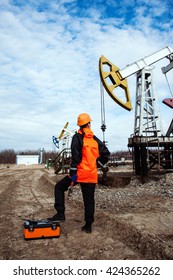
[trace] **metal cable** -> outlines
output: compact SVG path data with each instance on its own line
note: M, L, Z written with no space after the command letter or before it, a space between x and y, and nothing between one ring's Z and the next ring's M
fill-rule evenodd
M165 72L165 76L169 89L172 96L173 98L173 93L170 86L166 73Z
M105 144L105 131L106 127L105 120L105 109L104 94L104 90L101 80L100 81L100 86L101 102L101 128L103 132L103 141Z

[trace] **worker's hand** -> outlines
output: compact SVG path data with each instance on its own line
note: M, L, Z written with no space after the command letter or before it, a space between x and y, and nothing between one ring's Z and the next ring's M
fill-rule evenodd
M102 168L101 166L101 170L104 174L105 173L109 171L109 167L105 166L103 166Z
M70 177L73 183L76 183L77 181L77 175L75 174Z

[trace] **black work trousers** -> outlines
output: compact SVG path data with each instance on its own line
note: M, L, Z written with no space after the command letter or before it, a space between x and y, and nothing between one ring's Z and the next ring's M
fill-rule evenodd
M95 202L94 196L95 192L95 183L80 183L81 188L82 192L83 199L84 205L84 211L85 219L86 223L90 223L94 222ZM57 212L61 214L64 214L65 212L65 191L67 191L71 183L71 180L69 176L67 175L55 185L55 202L54 206Z

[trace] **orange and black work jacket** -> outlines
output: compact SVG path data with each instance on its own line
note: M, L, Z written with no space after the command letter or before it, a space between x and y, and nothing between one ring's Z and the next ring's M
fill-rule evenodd
M80 130L73 136L71 145L72 159L70 167L70 176L74 175L75 173L77 176L77 182L93 183L97 183L98 181L98 175L97 170L98 164L98 160L103 164L107 163L110 153L105 144L98 139L93 133L90 128L86 127L82 131Z

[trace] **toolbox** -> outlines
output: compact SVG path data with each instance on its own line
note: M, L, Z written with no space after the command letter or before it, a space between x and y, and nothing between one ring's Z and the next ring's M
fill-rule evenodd
M60 235L60 223L58 222L46 220L37 220L39 221L26 220L23 225L24 227L24 238L27 239L33 239L46 238L59 237Z

